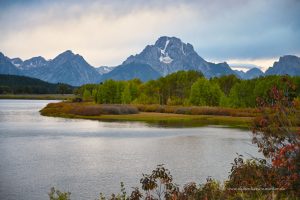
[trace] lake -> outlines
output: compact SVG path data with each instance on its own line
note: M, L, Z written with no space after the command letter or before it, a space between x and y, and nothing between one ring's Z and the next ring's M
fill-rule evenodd
M104 122L87 120L55 118L41 116L38 111L51 101L37 100L0 100L0 200L34 200L49 199L47 194L52 186L64 191L71 191L71 199L96 199L101 191L107 195L113 192L119 192L120 182L124 182L127 189L138 185L143 173L150 173L159 164L164 164L170 170L175 182L182 186L185 183L191 182L202 183L210 176L219 180L225 180L231 168L231 163L238 153L247 156L259 156L256 146L251 144L251 131L218 127L180 128L152 127L144 123Z

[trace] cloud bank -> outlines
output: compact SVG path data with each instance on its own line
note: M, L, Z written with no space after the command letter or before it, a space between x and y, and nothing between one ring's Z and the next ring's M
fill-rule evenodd
M118 65L130 55L138 53L148 44L153 44L158 37L165 35L179 37L185 42L191 43L200 56L209 61L227 61L234 63L251 63L265 67L280 56L289 54L300 55L300 0L247 0L243 1L237 0L208 0L188 1L170 0L164 1L114 0L108 1L102 0L70 1L39 1L35 0L27 1L2 1L0 3L0 51L11 57L19 56L24 59L37 55L41 55L47 58L52 58L61 52L70 49L84 56L93 66L108 65Z

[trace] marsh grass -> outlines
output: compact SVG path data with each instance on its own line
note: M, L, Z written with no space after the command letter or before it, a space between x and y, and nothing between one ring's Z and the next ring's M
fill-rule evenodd
M256 109L252 108L245 108L235 109L231 108L215 107L211 107L205 106L201 107L197 106L192 106L188 107L184 106L177 106L157 105L136 105L139 111L143 112L147 112L168 113L180 114L191 115L213 115L222 116L243 117L253 117L257 116L260 112Z

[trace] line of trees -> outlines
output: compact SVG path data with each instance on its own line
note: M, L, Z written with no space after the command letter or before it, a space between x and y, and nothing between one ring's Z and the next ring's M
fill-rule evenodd
M55 84L46 82L35 78L25 77L26 76L8 75L0 74L0 94L71 94L73 91L74 87L66 84L60 83Z
M282 79L288 79L297 87L294 91L289 93L292 98L299 97L300 93L300 77L278 76L272 76L262 77L250 80L242 80L233 75L211 78L213 79L206 79L201 72L195 71L179 71L156 80L152 80L144 83L137 79L126 81L122 81L108 80L99 84L90 84L84 85L75 90L75 94L79 95L85 100L92 100L97 103L102 104L150 104L173 105L182 105L211 106L234 107L255 107L257 98L262 98L267 100L272 87L276 86L284 91L288 89L280 83Z

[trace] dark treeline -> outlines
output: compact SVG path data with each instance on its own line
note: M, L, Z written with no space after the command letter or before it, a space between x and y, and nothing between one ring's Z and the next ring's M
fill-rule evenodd
M292 98L299 97L300 93L300 77L278 76L270 76L262 77L250 80L242 80L233 75L226 76L207 79L199 72L195 71L179 71L164 77L143 83L137 79L126 81L120 81L108 80L99 84L91 84L83 85L74 92L85 100L92 100L97 103L102 104L150 104L173 105L183 105L187 106L191 105L202 106L242 107L255 107L257 103L257 98L267 99L272 88L276 86L284 91L287 86L283 84L282 79L289 79L296 87L294 91L288 91Z
M49 83L38 79L26 77L25 76L7 75L0 74L0 94L69 94L73 92L74 87L73 87L69 85L60 83L56 84Z

